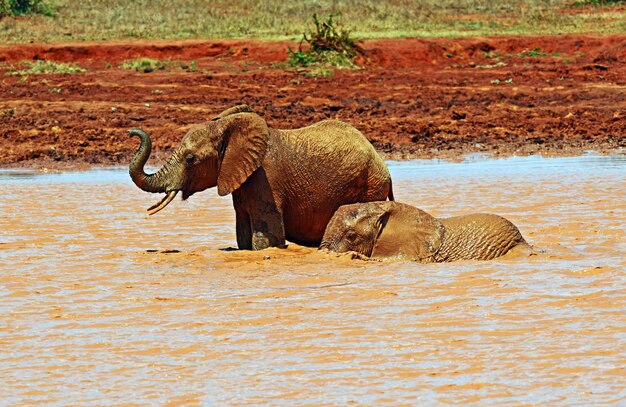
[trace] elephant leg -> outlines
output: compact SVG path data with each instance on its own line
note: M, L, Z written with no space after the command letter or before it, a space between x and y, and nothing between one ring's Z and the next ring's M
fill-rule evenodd
M285 241L284 230L282 226L282 216L268 218L265 214L262 219L253 219L246 213L242 211L236 211L236 231L238 248L241 250L259 250L271 247L285 247Z
M239 249L261 250L269 247L285 247L285 233L283 216L278 204L274 198L271 187L268 182L263 169L259 169L241 187L233 192L233 201L237 216L237 234Z
M245 211L236 209L236 229L237 245L240 250L252 250L252 230L249 215Z
M285 247L285 240L284 229L282 226L282 215L279 219L269 219L265 218L262 220L258 220L252 219L251 223L252 227L252 250L259 250L271 247Z
M285 239L284 220L281 212L271 196L262 196L266 194L261 194L255 197L254 205L251 205L250 212L252 235L252 242L253 250L259 250L271 247L285 247Z

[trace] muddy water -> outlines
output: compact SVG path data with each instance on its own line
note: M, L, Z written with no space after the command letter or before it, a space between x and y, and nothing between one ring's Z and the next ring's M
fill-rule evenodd
M530 257L503 258L495 261L426 265L403 262L366 262L327 255L299 246L253 253L228 250L235 245L234 218L230 198L218 198L215 190L197 194L186 202L176 201L156 216L146 217L144 210L160 197L136 190L123 169L63 174L38 174L26 171L0 172L0 371L1 405L415 405L618 405L626 402L626 180L626 157L587 157L548 159L533 157L502 160L469 159L461 163L429 161L390 162L397 199L441 216L480 211L500 213L516 223L529 242L544 252Z

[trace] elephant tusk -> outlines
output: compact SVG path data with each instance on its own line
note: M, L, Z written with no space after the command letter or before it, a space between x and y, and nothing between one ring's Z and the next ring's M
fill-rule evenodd
M147 209L149 215L152 215L158 212L167 206L174 198L177 194L179 190L172 190L167 193L167 194L161 201Z

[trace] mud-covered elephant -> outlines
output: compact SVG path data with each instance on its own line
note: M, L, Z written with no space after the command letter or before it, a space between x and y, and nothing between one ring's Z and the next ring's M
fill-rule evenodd
M341 205L358 202L393 200L391 178L385 163L362 133L348 124L334 120L326 120L301 129L284 130L270 129L263 118L243 104L229 109L207 122L193 125L163 167L153 174L146 174L143 169L151 151L151 140L147 133L139 129L131 129L130 134L139 136L141 143L129 166L130 177L138 187L149 192L166 194L162 201L148 209L150 215L160 211L181 191L183 200L197 192L216 186L220 196L232 194L236 218L237 245L241 249L259 249L285 246L285 239L302 245L315 246L319 245L328 221Z
M336 252L355 252L360 255L375 259L394 258L414 260L426 263L431 262L447 262L459 260L489 260L503 255L515 248L530 249L517 227L506 219L497 215L480 213L448 218L438 219L415 207L397 202L370 202L345 205L339 208L330 221L324 234L320 248Z

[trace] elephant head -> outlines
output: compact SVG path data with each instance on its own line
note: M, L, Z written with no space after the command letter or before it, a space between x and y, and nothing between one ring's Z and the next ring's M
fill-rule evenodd
M438 220L425 212L411 206L390 201L385 202L373 202L344 205L337 210L328 224L324 234L320 248L340 253L345 252L355 252L370 257L403 257L425 262L433 261L435 255L442 245L444 233L444 227Z
M388 213L382 205L355 204L344 205L337 209L327 226L321 243L319 248L328 250L339 253L346 252L357 252L366 256L371 256L374 246L377 237L382 230L388 218Z
M244 104L226 110L210 121L192 126L180 144L163 167L153 174L145 174L144 166L151 152L151 141L149 135L141 129L131 129L129 134L138 136L142 141L129 166L129 174L136 185L144 191L167 194L162 200L148 209L150 215L160 211L172 201L179 191L182 191L182 198L186 199L196 192L217 186L219 195L227 195L241 186L252 173L260 167L267 149L269 130L265 121Z

